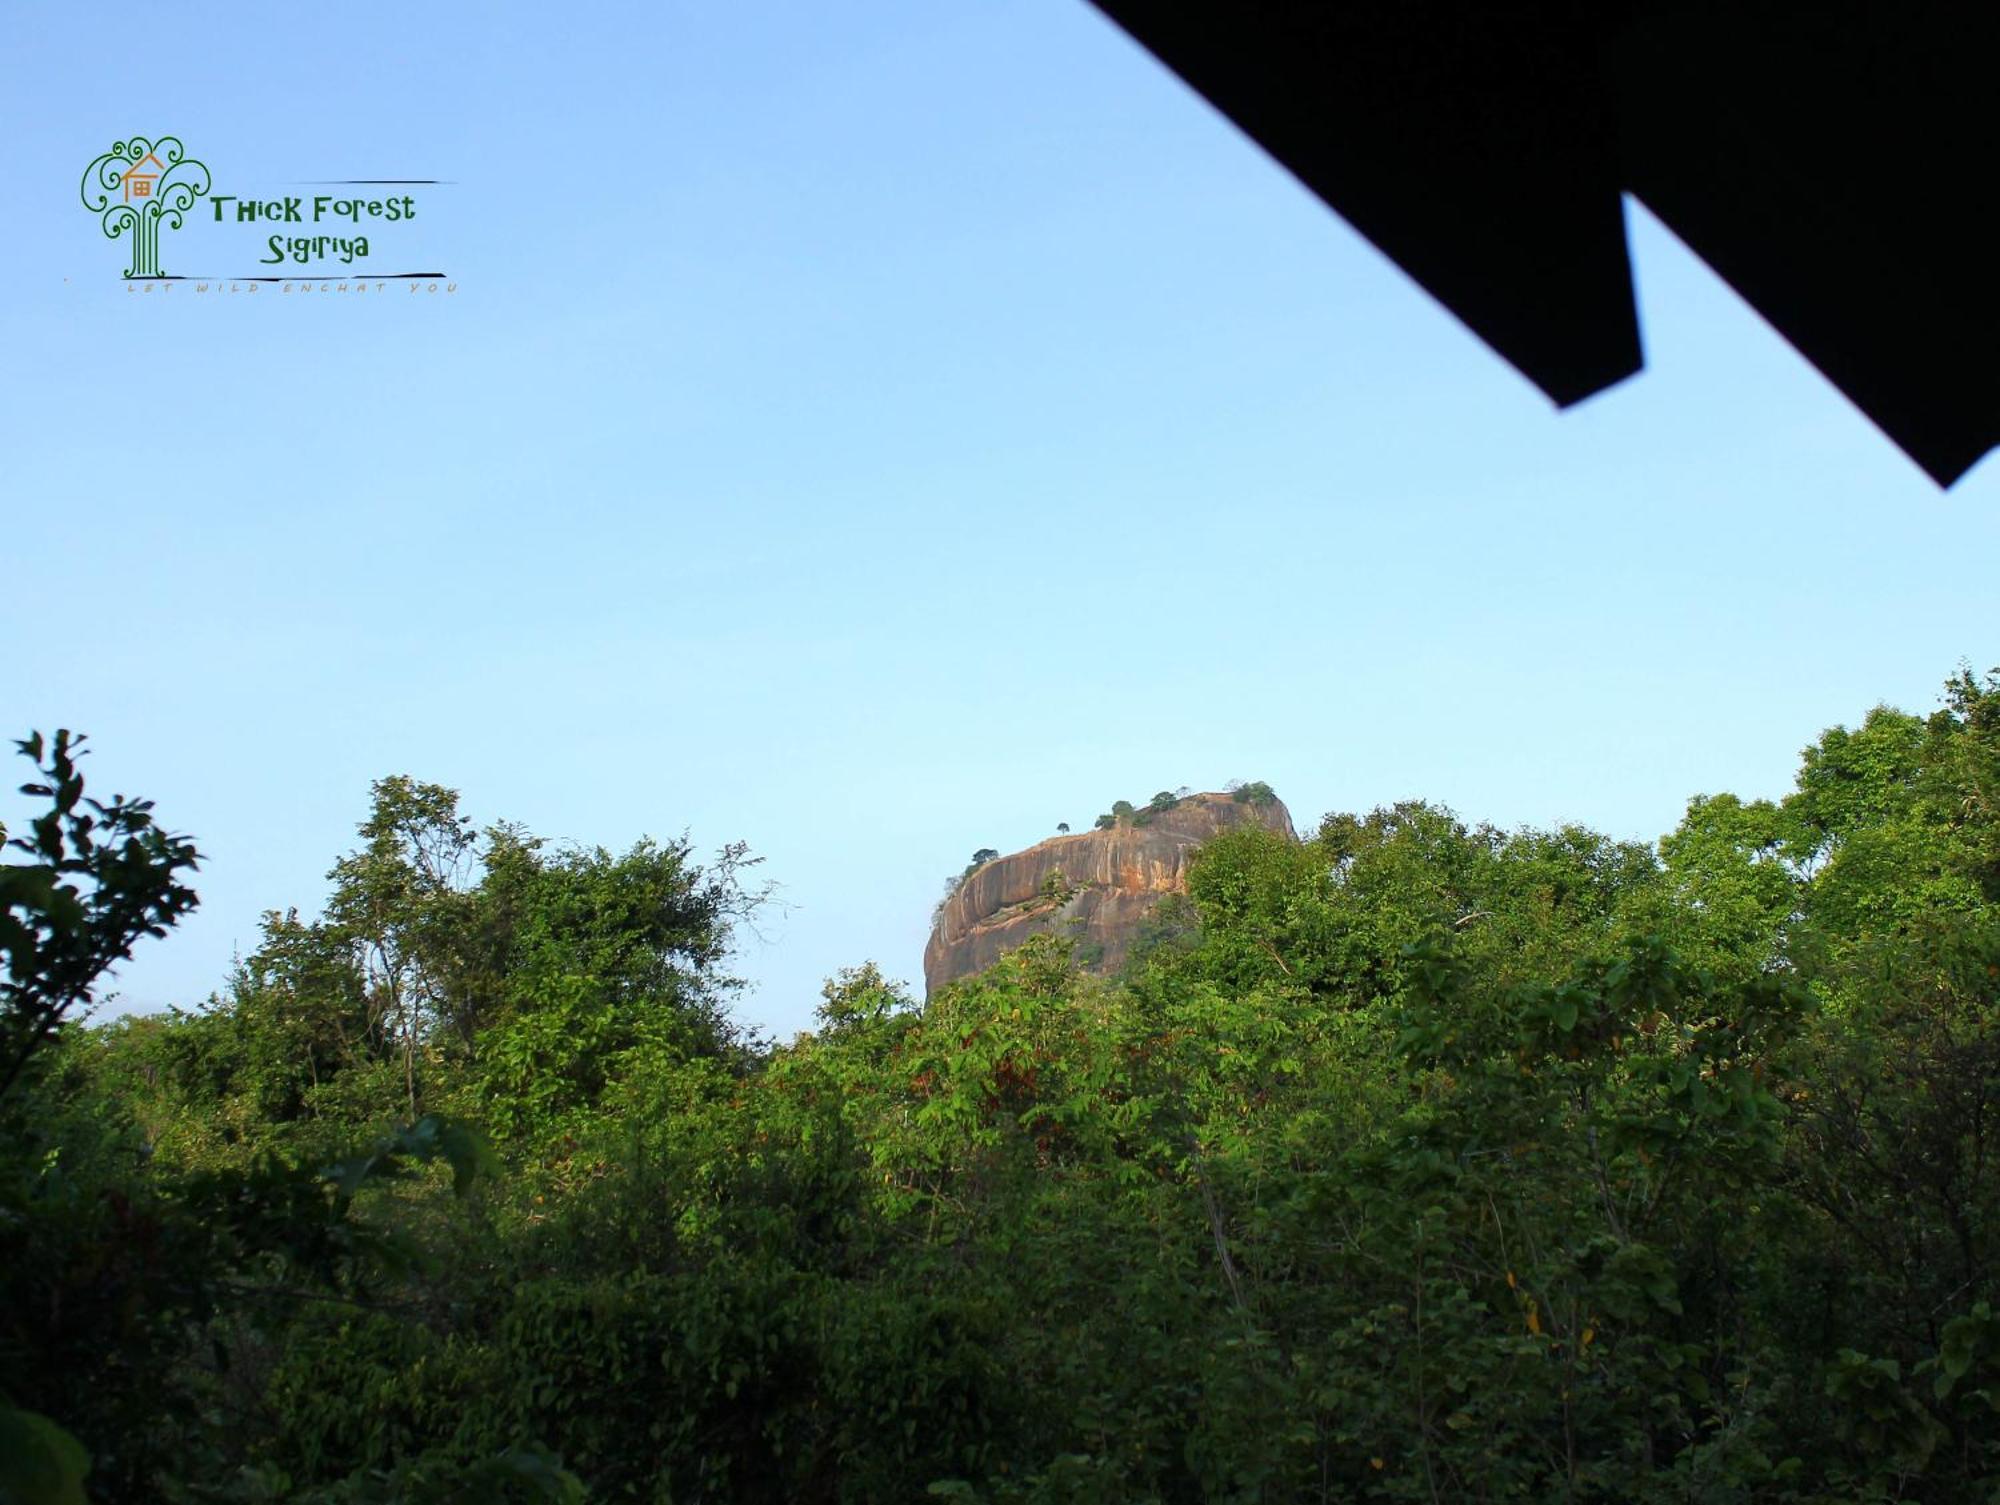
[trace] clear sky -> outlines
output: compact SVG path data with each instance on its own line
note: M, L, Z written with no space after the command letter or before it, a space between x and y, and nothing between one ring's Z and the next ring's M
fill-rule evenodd
M2000 481L1991 462L1943 494L1636 205L1629 208L1651 369L1563 416L1229 126L1081 0L745 0L621 6L341 6L339 13L11 1L0 58L12 217L0 242L0 731L87 729L103 785L149 796L207 852L200 913L121 972L124 1007L197 1003L270 907L316 907L376 777L400 771L459 789L468 813L615 849L644 834L751 843L790 906L743 947L744 1018L784 1035L807 1022L823 976L869 958L915 983L931 903L975 847L1014 848L1163 787L1268 779L1305 827L1324 813L1422 795L1501 826L1573 819L1642 839L1672 828L1691 792L1783 793L1805 742L1883 700L1926 711L1957 662L2000 663ZM452 294L133 296L77 185L90 158L130 135L178 135L226 194L276 195L312 179L435 178L410 222L380 229L367 265L450 273ZM198 215L160 247L167 272L255 272L265 235Z

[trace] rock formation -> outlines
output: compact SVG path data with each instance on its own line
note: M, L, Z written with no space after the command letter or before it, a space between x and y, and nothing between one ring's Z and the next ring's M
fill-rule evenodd
M1187 863L1195 848L1218 833L1256 825L1296 839L1286 806L1272 797L1253 801L1222 792L1187 795L1169 810L1139 812L1108 828L1051 838L1025 850L990 860L969 873L941 906L923 957L927 991L990 967L1006 951L1041 933L1073 938L1092 970L1113 971L1122 964L1145 919L1163 895L1184 892Z

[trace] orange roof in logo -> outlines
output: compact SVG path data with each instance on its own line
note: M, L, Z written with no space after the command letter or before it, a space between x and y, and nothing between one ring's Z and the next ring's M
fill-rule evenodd
M120 181L124 189L124 197L128 200L133 197L151 197L151 185L165 169L153 153L149 152L121 175ZM150 162L156 170L150 174L139 170Z

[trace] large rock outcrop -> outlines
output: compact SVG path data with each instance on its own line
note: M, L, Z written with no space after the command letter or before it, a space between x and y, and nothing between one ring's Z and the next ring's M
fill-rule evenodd
M1128 819L1111 828L1054 837L1025 850L991 860L968 874L941 907L923 957L927 991L990 967L1001 955L1039 933L1075 939L1080 953L1092 970L1115 971L1122 963L1148 915L1163 896L1184 891L1188 858L1199 844L1225 831L1256 825L1296 839L1286 806L1273 798L1252 802L1223 792L1189 795L1168 811L1152 812L1143 824Z

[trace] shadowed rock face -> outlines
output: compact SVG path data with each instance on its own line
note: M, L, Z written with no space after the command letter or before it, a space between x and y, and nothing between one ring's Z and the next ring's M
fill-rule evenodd
M1148 823L1055 837L1019 852L990 861L967 876L941 909L924 954L927 991L991 967L1001 955L1039 933L1074 938L1093 970L1112 972L1122 964L1143 923L1162 896L1185 891L1186 866L1195 847L1225 831L1256 825L1297 839L1283 802L1241 803L1225 792L1189 796ZM1047 897L1045 886L1052 872L1070 896L1062 901Z

